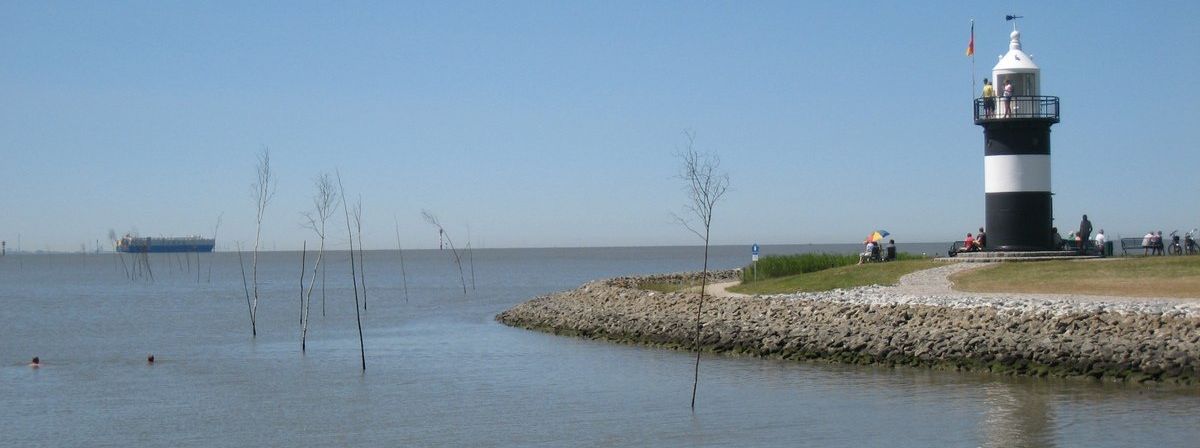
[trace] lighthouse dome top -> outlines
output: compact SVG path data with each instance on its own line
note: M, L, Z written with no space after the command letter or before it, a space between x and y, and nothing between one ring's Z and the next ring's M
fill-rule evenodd
M1019 31L1015 30L1010 34L1011 39L1010 42L1009 50L1005 55L1001 56L999 62L993 67L993 74L1018 73L1036 73L1040 71L1039 67L1034 63L1032 58L1022 50Z

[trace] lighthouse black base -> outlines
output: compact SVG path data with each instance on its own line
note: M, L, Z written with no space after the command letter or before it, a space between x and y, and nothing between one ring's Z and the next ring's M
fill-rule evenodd
M1052 198L1050 192L1011 192L1007 193L986 193L986 211L985 224L987 231L987 249L1002 251L1041 251L1054 250L1050 225L1052 221Z

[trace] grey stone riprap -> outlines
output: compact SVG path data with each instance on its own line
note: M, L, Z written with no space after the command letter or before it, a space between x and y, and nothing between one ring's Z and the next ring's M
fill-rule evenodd
M745 297L705 297L701 341L703 350L793 359L816 359L845 362L924 366L1043 376L1080 376L1127 381L1163 381L1190 384L1200 384L1200 301L1171 299L1135 299L1089 296L961 293L950 291L947 275L978 266L964 262L906 275L897 286L873 286L824 292ZM539 297L511 308L496 317L504 324L563 334L690 349L694 335L698 293L661 293L638 289L639 282L680 280L698 277L698 273L625 278L589 282L574 290ZM713 280L736 279L737 271L723 271L712 276Z

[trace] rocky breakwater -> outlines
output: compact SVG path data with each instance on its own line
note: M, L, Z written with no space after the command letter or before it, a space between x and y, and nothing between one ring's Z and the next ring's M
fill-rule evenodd
M1082 297L944 293L938 294L910 288L873 286L828 292L746 297L706 297L702 315L701 348L706 351L790 359L809 359L865 364L904 365L1040 376L1088 377L1119 381L1200 384L1200 303L1189 301L1086 298ZM698 293L661 293L638 288L648 282L683 281L697 279L698 273L665 276L629 277L590 282L574 290L539 297L516 306L496 316L501 323L553 333L675 348L690 348L694 338ZM728 271L714 274L716 280L736 277L736 272ZM933 272L944 280L946 272Z

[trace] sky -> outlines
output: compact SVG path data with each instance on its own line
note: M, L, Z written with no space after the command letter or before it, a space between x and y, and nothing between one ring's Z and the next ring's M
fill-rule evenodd
M695 149L718 155L731 187L714 209L713 244L852 243L878 228L890 231L898 243L950 241L984 224L983 130L972 122L971 101L1007 44L1012 26L1003 16L1018 13L1023 47L1042 68L1042 94L1060 96L1062 120L1052 130L1052 180L1056 225L1073 229L1084 212L1111 237L1200 227L1200 159L1195 131L1200 113L1195 77L1200 71L1200 2L960 2L461 1L301 2L0 2L0 237L11 249L68 251L107 245L108 230L154 236L216 233L219 251L255 240L255 206L251 192L258 152L268 148L279 183L263 219L263 248L296 249L316 236L302 226L302 212L311 210L315 176L340 171L350 203L361 199L364 239L368 249L437 247L437 231L420 216L423 209L437 215L457 245L477 248L682 245L702 242L672 219L688 201L678 159L686 130L695 133ZM343 219L338 219L330 245L345 245ZM976 60L964 54L975 19Z

